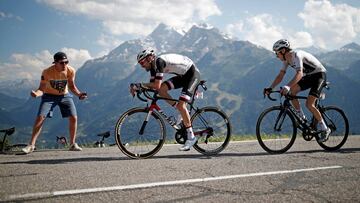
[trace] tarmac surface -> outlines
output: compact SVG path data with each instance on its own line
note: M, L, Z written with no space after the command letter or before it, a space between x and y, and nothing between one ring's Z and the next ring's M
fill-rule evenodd
M227 148L217 156L213 157L203 156L193 149L187 153L178 151L179 145L166 145L153 158L138 160L133 160L123 155L117 147L93 148L86 148L81 152L73 152L65 150L49 150L37 151L28 155L0 155L0 202L145 202L360 202L360 136L350 136L342 149L335 152L326 152L314 141L306 142L299 135L294 145L287 153L279 155L271 155L265 152L256 141L231 142Z

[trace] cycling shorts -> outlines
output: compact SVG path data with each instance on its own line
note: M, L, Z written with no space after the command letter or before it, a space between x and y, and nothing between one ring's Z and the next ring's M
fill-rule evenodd
M325 86L326 82L326 73L324 72L320 72L313 74L304 76L298 83L301 89L301 91L311 88L309 94L310 95L314 96L317 98L319 98L323 87Z
M44 94L41 99L41 101L38 112L38 116L42 116L50 118L52 118L54 109L58 104L59 107L63 118L65 118L71 116L77 116L77 113L75 105L73 101L72 96L71 94L60 95Z
M181 94L179 98L179 100L187 102L190 102L194 93L196 88L200 81L200 74L198 70L195 66L196 65L192 65L188 71L183 75L178 75L169 79L170 80L164 81L167 86L169 90L174 89L183 88Z

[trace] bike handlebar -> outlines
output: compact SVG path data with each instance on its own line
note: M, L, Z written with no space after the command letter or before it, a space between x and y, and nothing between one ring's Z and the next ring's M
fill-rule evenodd
M270 101L271 100L271 101L276 101L277 99L275 99L270 96L272 93L279 93L280 94L280 91L278 90L277 91L270 91L270 93L266 95ZM264 96L265 96L265 95Z
M293 96L289 94L284 94L286 95L281 95L281 97L283 96L287 99L291 100L298 99L307 99L307 97L303 96ZM266 95L268 98L269 99L272 101L276 101L278 99L275 99L269 95L273 94L271 93L276 93L280 94L280 90L275 90L277 91L270 91L270 93Z
M156 94L159 92L157 91L149 88L143 87L145 86L140 86L140 89L136 91L136 95L138 98L140 100L144 102L145 102L149 101L146 99L153 100L154 98L154 97L150 95L149 96L149 92L152 92ZM141 96L142 94L146 97Z
M297 99L307 99L307 97L301 96L293 96L289 94L285 94L287 95L282 95L280 96L285 96L285 98L290 100ZM264 93L264 99L265 97L266 96L272 101L276 101L276 99L272 98L270 95L273 93L279 93L280 95L281 88L280 90L276 90L276 91L271 90L270 89L269 94L265 95ZM323 88L327 89L328 90L330 89L329 84L330 86L330 82L326 82L324 83L323 84Z

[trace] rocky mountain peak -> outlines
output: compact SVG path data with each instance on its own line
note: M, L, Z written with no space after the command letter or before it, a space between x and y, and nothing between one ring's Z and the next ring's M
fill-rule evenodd
M147 36L144 40L146 41L153 42L153 48L157 48L157 52L166 52L179 42L179 41L183 36L173 28L162 23L160 23L151 34Z
M346 45L341 48L340 49L340 50L345 51L351 51L360 52L360 45L354 42L353 42L351 43L350 43Z

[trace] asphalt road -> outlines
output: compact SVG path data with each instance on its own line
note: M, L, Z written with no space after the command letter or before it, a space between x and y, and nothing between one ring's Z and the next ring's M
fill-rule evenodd
M299 136L295 144L287 153L279 155L270 155L265 152L256 141L244 142L233 142L229 144L228 148L216 157L206 157L199 154L194 150L187 152L178 151L179 145L165 145L160 152L152 158L143 160L132 160L124 156L117 147L95 148L88 148L80 152L72 152L63 150L45 151L40 151L27 155L0 155L0 201L53 202L360 202L360 136L350 136L347 142L342 149L336 152L325 152L315 141L306 142Z

